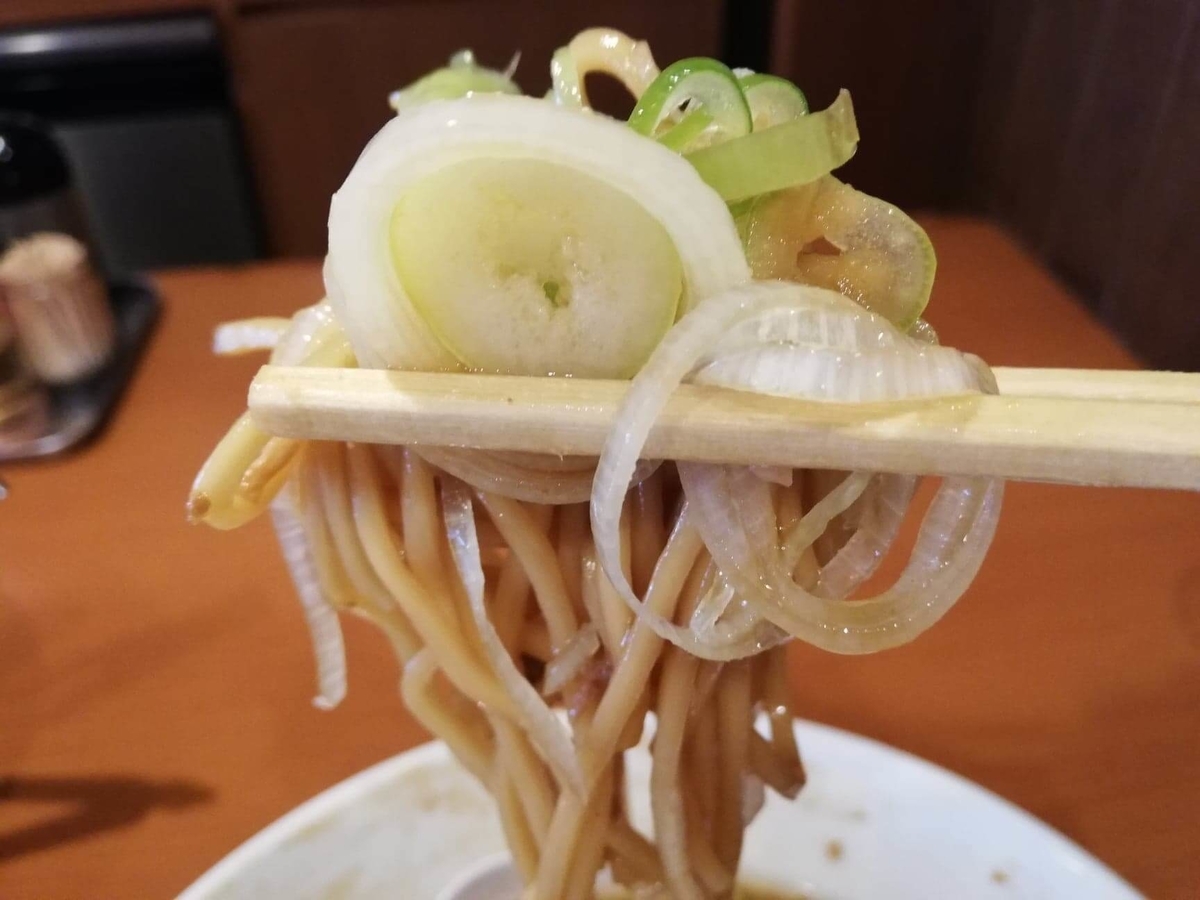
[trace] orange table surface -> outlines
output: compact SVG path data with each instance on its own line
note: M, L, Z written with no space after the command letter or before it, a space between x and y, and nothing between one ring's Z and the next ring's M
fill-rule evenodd
M356 622L347 622L351 695L335 712L316 711L307 636L267 522L228 534L187 525L182 510L189 483L213 443L241 410L258 359L214 360L208 346L214 323L243 315L285 313L320 296L319 265L295 262L163 273L157 280L165 300L164 320L114 420L95 444L59 460L6 468L12 491L0 514L0 898L170 898L230 849L294 805L346 776L426 738L396 697L397 669L382 638ZM873 657L844 658L797 646L792 660L801 714L887 741L962 773L1035 813L1100 857L1151 897L1191 899L1200 891L1200 497L1179 493L1011 484L995 545L974 587L940 625L911 645ZM927 217L939 255L939 276L929 315L945 340L1002 365L1129 367L1135 363L1034 260L991 224L969 219Z

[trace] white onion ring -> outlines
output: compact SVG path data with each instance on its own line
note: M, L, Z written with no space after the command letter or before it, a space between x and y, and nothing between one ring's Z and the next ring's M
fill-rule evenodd
M587 74L597 72L607 74L621 81L634 98L638 98L660 73L647 42L638 41L619 31L607 28L591 28L577 34L567 46L560 48L553 54L550 67L552 85L551 95L558 105L579 109L590 109L584 79Z
M291 487L284 487L270 505L272 521L283 556L300 602L312 644L317 673L317 694L313 702L318 709L327 710L336 707L345 697L347 690L347 670L343 635L336 609L324 595L317 577L315 564L304 527L297 512Z
M469 490L453 479L443 479L442 491L445 526L456 568L464 586L483 650L500 681L511 697L532 745L562 783L581 796L585 795L583 774L569 732L513 661L489 617L485 602L485 578L482 567L472 499Z
M214 330L212 352L219 356L231 356L271 350L275 348L283 334L291 327L291 320L283 317L253 317L219 324Z
M523 453L484 452L454 448L413 446L413 450L434 466L447 472L478 490L532 503L558 505L587 502L590 498L595 474L595 460L584 457L557 457ZM631 483L638 484L656 470L660 463L656 461L639 461Z
M823 596L841 599L847 597L876 571L897 535L915 491L918 479L914 476L881 474L875 476L860 499L863 507L853 533L846 543L820 571L817 591Z
M836 653L870 653L909 642L944 615L975 577L991 540L998 519L1001 483L992 479L948 478L943 482L923 522L910 562L894 586L870 599L846 601L822 593L822 580L812 592L793 581L789 564L780 550L769 494L752 493L752 479L746 478L738 468L680 463L679 470L684 489L696 511L695 524L722 573L741 596L756 598L765 617L794 637ZM860 494L868 475L856 473L805 515L809 529L803 546L809 545Z
M905 397L995 390L989 372L974 358L904 337L885 321L834 292L792 284L762 282L735 289L698 307L669 332L632 384L598 467L591 510L598 560L622 599L658 634L704 656L719 648L645 610L621 572L617 534L627 483L654 420L672 391L691 372L716 375L726 386L761 389L814 399L859 400L864 397ZM792 635L841 654L867 652L909 641L943 614L974 578L994 532L999 510L1001 483L986 479L945 479L927 515L910 563L896 585L874 599L850 602L808 592L791 578L795 560L780 552L777 525L767 483L746 469L682 463L678 466L695 523L719 568L743 601ZM796 528L812 534L792 543L792 554L802 551L865 490L867 475L851 476L847 483L809 511ZM874 534L867 534L829 579L840 591L860 582L873 567L881 538L891 530L891 512L881 509ZM746 364L755 341L767 341L786 353L787 368L770 355L766 371L721 367L730 354ZM906 371L903 385L875 385L862 369L874 374L881 365Z
M542 690L543 696L549 697L559 692L569 683L582 673L583 669L601 647L598 632L593 622L588 622L575 633L552 657L546 664Z

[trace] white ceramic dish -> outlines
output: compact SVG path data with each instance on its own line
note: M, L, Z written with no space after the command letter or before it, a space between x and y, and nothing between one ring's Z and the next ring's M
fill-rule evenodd
M802 722L796 727L810 782L794 804L772 795L750 831L742 870L748 880L793 890L813 900L926 900L930 898L1021 900L1084 898L1091 900L1144 900L1143 896L1065 837L1001 798L958 776L894 748L826 726ZM499 827L486 793L454 764L443 744L429 744L374 766L313 798L238 848L182 894L179 900L436 900L452 883L504 851ZM645 828L649 818L644 789L649 757L635 752L628 768L635 824Z

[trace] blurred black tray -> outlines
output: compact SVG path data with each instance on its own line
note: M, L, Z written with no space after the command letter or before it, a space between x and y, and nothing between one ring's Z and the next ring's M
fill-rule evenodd
M0 462L51 456L75 447L96 434L114 410L134 370L159 315L161 304L159 297L149 283L134 279L110 282L109 293L116 322L116 345L113 357L105 367L84 381L67 386L51 388L50 429L40 437L10 440L0 435Z

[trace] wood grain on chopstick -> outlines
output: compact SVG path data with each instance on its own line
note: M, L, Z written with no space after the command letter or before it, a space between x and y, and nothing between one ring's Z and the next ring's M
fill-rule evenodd
M1031 396L1175 403L1200 403L1200 373L1165 372L1161 371L1029 368L996 367L992 369L1001 394L1013 396Z
M828 404L683 384L675 393L653 427L643 455L650 458L956 475L992 475L1011 479L1097 485L1200 489L1200 404L1036 396L973 396L876 404ZM606 381L264 366L250 387L249 406L256 423L269 433L286 437L580 455L599 454L628 384Z

